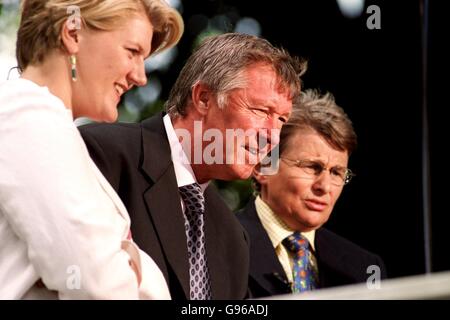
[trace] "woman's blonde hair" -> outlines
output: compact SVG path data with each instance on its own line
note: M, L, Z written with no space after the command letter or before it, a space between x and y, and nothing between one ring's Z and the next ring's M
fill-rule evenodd
M179 13L162 0L21 0L21 20L18 32L16 48L16 55L19 69L24 70L28 65L42 62L47 54L53 49L62 48L61 33L62 27L74 12L73 8L79 9L80 20L83 26L96 30L110 31L116 28L125 22L127 18L136 13L145 12L154 28L151 46L151 53L163 50L173 46L179 41L184 29L183 21Z

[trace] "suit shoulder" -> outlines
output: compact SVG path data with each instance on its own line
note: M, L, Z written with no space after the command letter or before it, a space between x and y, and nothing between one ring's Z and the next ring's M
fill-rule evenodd
M239 221L246 220L247 216L245 213L245 208L243 208L239 209L239 210L235 212L235 215Z
M332 243L332 245L337 252L344 252L352 256L359 256L363 258L377 260L381 260L380 256L365 249L351 241L325 228L319 228L316 235L317 239L316 242L323 245L328 245Z
M244 207L235 212L235 214L238 220L242 223L249 223L255 220L255 216L257 216L256 211L255 202L255 198L253 197L252 196Z
M127 147L127 146L134 147L140 142L141 132L141 127L139 123L115 123L111 124L99 123L92 123L94 124L89 124L78 127L81 134L87 145L97 144L111 149Z
M127 137L127 136L139 134L141 130L141 127L139 123L93 123L84 125L77 127L82 135L94 135L100 138L114 138Z

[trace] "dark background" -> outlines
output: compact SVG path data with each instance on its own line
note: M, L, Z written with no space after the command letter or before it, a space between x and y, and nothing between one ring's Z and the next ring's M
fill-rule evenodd
M382 256L387 266L389 277L396 277L425 273L423 224L422 133L424 88L423 83L421 1L365 1L365 8L374 3L381 8L381 30L370 30L365 26L368 15L365 9L360 17L352 19L343 17L335 0L307 1L276 1L198 0L183 2L182 14L186 24L186 31L178 47L178 56L168 71L158 75L162 84L162 99L166 98L170 87L202 32L231 32L239 18L252 17L261 24L261 36L273 43L309 60L309 68L304 78L304 88L316 88L334 93L338 104L343 107L352 120L359 139L359 147L350 159L350 166L357 175L345 189L335 208L327 227L364 247ZM444 38L438 36L438 32L445 28L443 2L430 1L429 47L428 54L428 103L430 142L431 178L432 239L433 271L450 270L450 256L447 249L447 225L449 210L444 207L447 195L448 171L445 143L441 143L446 124L443 115L448 104L444 99L443 79L448 78L443 65L446 60L441 51ZM251 192L248 182L227 183L218 182L225 198L231 203L229 190L239 191L238 206L243 206Z

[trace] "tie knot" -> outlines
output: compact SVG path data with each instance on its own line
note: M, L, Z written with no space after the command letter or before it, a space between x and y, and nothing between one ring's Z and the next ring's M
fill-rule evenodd
M297 231L285 238L282 242L288 250L297 255L299 254L303 254L308 250L309 244L308 240L299 232Z
M203 194L201 188L196 182L192 184L179 187L180 194L185 205L190 212L204 212L205 208L205 202Z

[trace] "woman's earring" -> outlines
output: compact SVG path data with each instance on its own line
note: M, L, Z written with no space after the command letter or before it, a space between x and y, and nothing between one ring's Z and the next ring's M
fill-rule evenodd
M77 81L77 77L76 64L76 57L75 55L71 55L70 57L71 69L71 73L72 81Z

